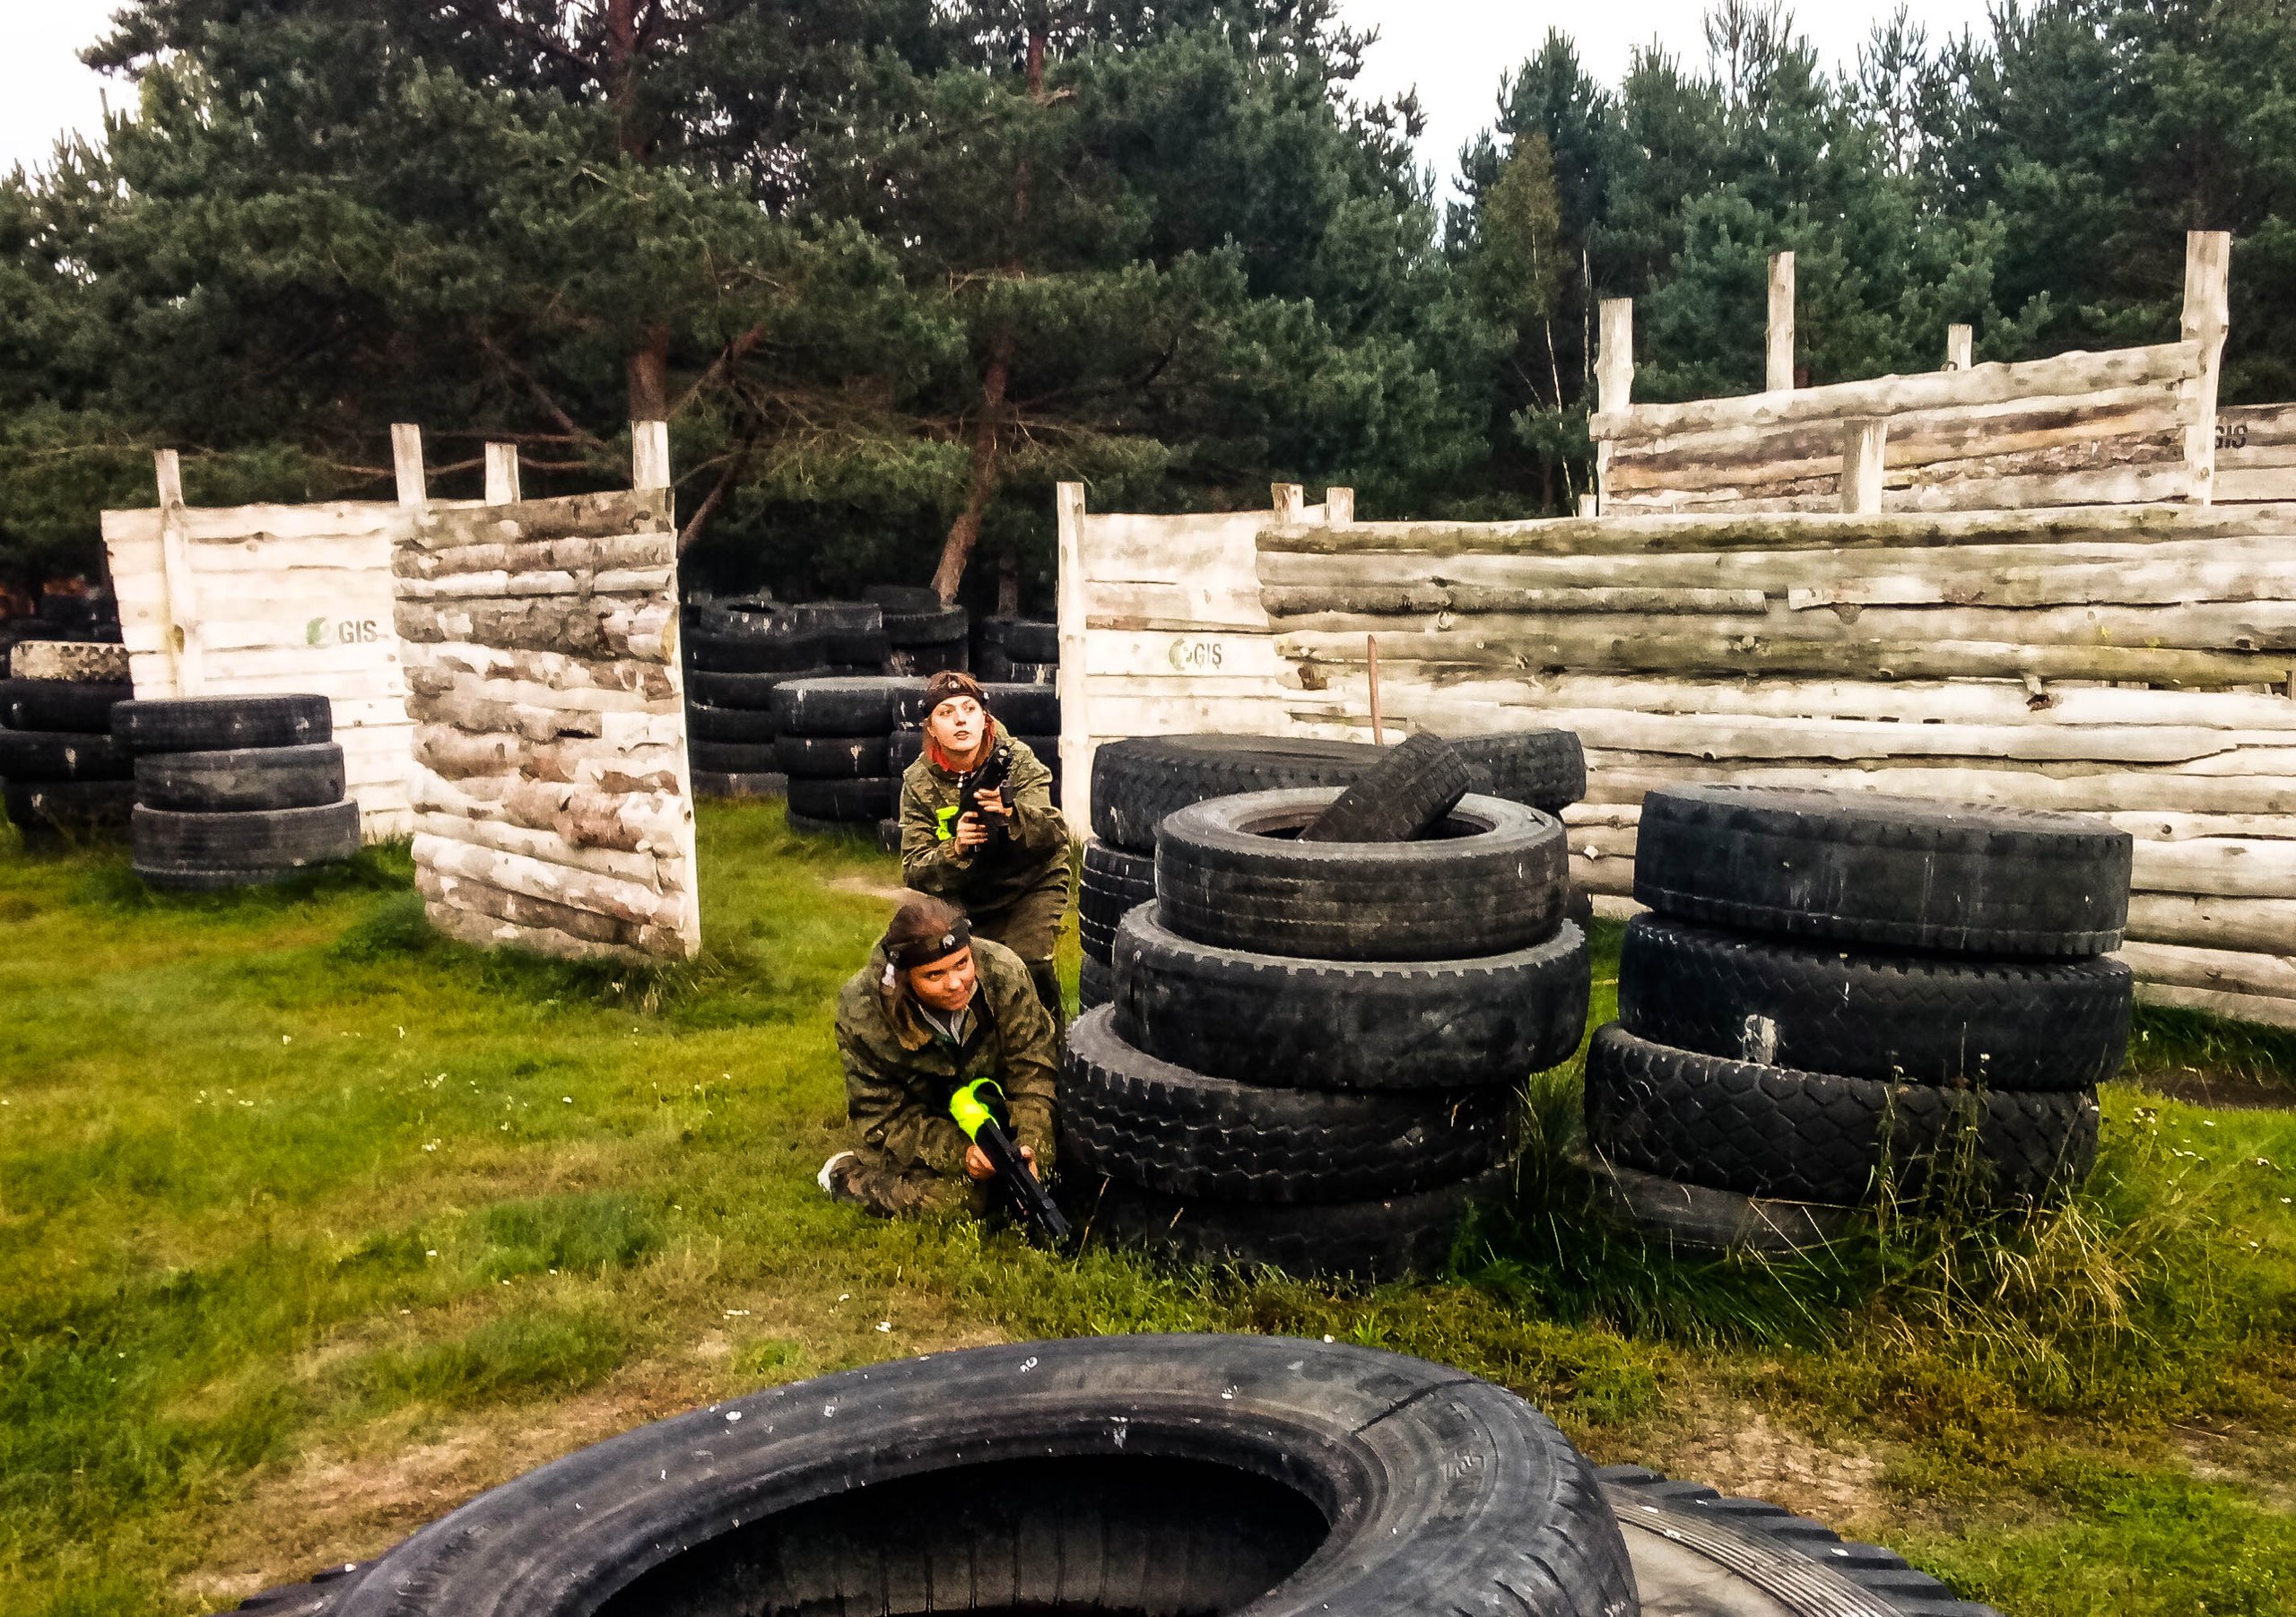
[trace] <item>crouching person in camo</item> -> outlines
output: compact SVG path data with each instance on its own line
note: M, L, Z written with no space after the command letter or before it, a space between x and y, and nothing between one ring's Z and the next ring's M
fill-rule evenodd
M839 1000L835 1031L844 1067L854 1145L830 1159L818 1176L823 1191L887 1218L966 1209L979 1216L993 1205L991 1162L952 1118L949 1104L955 1091L978 1078L993 1078L1004 1094L1011 1135L1039 1177L1051 1172L1057 1052L1055 1027L1021 959L1006 946L972 935L963 913L944 900L914 899L898 912L864 969L847 982Z
M1061 1003L1054 965L1055 943L1069 897L1069 833L1051 800L1052 773L1027 745L1016 740L984 707L982 686L966 673L943 672L931 676L923 752L904 772L900 813L903 878L909 887L962 905L978 936L1003 943L1024 961L1046 1008L1058 1018ZM967 803L969 774L978 783Z

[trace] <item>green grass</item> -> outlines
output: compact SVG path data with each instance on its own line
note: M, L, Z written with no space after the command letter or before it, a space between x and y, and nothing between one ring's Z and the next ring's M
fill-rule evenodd
M2109 1088L2100 1171L2074 1204L2025 1223L1974 1230L1892 1219L1819 1259L1788 1264L1675 1258L1599 1223L1567 1152L1578 1126L1575 1068L1534 1085L1535 1142L1517 1202L1471 1230L1440 1282L1367 1290L1159 1267L1100 1249L1066 1263L966 1224L885 1225L825 1202L811 1180L843 1122L829 1005L887 913L892 864L860 843L790 837L775 805L707 807L701 825L708 956L662 973L480 954L435 939L389 850L292 890L177 901L145 895L112 851L32 858L0 844L0 1617L222 1610L255 1588L378 1551L475 1491L570 1447L700 1401L885 1357L1004 1337L1170 1328L1299 1332L1413 1352L1492 1376L1541 1403L1601 1460L1639 1459L1822 1508L2019 1616L2289 1611L2296 1597L2296 1114L2208 1108L2126 1083ZM2285 1083L2296 1048L2205 1019L2148 1016L2135 1070L2158 1080ZM1853 1479L1714 1456L1716 1443L1759 1427ZM1616 940L1598 937L1596 1020L1610 1014Z

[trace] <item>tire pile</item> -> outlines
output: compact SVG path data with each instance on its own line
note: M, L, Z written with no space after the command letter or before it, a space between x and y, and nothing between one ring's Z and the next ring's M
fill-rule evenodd
M898 827L887 832L888 815L897 817L902 771L922 752L926 681L918 677L874 676L787 679L774 691L771 717L777 730L776 761L787 778L789 822L794 829L816 831L873 825L898 848ZM989 711L1054 769L1057 787L1059 710L1057 693L1050 686L988 684L983 688Z
M1879 1199L1970 1209L2031 1204L2076 1188L2094 1161L2099 1122L2094 1087L2119 1066L2130 1027L2133 975L2112 959L2126 924L2132 843L2128 834L2089 816L1971 807L1862 794L1690 786L1652 792L1644 802L1636 857L1635 897L1650 909L1630 923L1622 953L1618 1021L1596 1031L1587 1059L1587 1122L1602 1183L1616 1205L1648 1230L1692 1244L1791 1248L1830 1238Z
M1154 899L1153 865L1158 829L1169 814L1208 798L1249 792L1352 785L1387 754L1370 743L1286 737L1205 735L1129 739L1103 744L1093 756L1091 838L1084 846L1079 899L1081 949L1080 1006L1086 1010L1109 1002L1113 993L1112 954L1117 926L1126 913ZM1586 781L1583 751L1576 735L1565 730L1534 730L1456 739L1449 745L1468 765L1474 790L1555 814L1584 795ZM1586 917L1583 898L1573 898L1570 913L1583 928Z
M682 613L682 650L685 666L689 760L697 789L716 795L763 795L779 790L772 693L785 681L829 675L833 652L865 649L881 639L874 607L853 606L849 613L804 613L761 597L688 604Z
M279 882L314 867L351 858L361 847L359 806L346 795L344 751L332 739L332 706L323 695L279 694L121 701L112 711L113 735L134 759L133 869L150 886L165 891L209 891Z
M1298 834L1342 801L1375 812L1412 790L1387 769L1354 786L1267 790L1196 801L1163 819L1153 857L1153 901L1125 912L1113 928L1113 1003L1086 1012L1070 1031L1059 1096L1077 1214L1121 1243L1174 1247L1191 1258L1389 1279L1440 1265L1472 1204L1507 1184L1518 1147L1523 1081L1575 1051L1585 1025L1589 969L1584 932L1564 918L1568 861L1561 826L1549 814L1500 797L1457 795L1468 777L1460 763L1447 813L1423 817L1404 804L1396 822L1426 826L1417 840L1309 840Z
M985 682L1048 685L1057 683L1059 661L1058 634L1056 623L994 615L980 621L977 627L973 672Z
M135 796L133 758L112 736L111 714L114 705L133 697L125 648L116 644L28 640L16 643L10 655L10 678L0 682L0 802L27 846L48 847L126 825Z
M883 672L895 676L925 676L945 670L966 671L969 666L970 615L964 607L943 604L937 593L928 587L876 586L864 591L865 598L881 608L887 648Z

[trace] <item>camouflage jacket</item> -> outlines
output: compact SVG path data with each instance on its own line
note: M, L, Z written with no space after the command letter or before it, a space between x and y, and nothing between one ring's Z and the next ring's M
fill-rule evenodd
M978 984L955 1042L926 1021L900 974L892 968L881 945L840 992L835 1033L845 1069L849 1116L858 1135L857 1147L902 1170L920 1166L936 1172L959 1175L969 1141L948 1113L948 1100L960 1085L987 1075L999 1082L1013 1137L1036 1152L1039 1174L1051 1172L1057 1062L1056 1030L1020 958L1001 944L977 937L971 944Z
M929 754L920 755L904 772L900 812L903 879L909 887L961 905L972 914L996 911L1039 892L1066 894L1069 872L1069 832L1051 797L1052 773L1026 744L1012 737L1001 721L992 721L992 741L1008 743L1013 752L1011 774L1004 799L1012 809L1011 835L1000 843L969 851L959 850L953 839L961 778L934 764Z

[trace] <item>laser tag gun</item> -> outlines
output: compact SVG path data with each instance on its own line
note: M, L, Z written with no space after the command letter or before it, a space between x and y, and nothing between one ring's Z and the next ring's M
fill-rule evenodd
M999 741L982 761L959 778L959 814L979 813L979 798L983 794L1004 792L1012 775L1012 750L1009 743ZM987 835L989 848L996 848L1010 837L1009 802L1005 803L1007 815L980 814L980 822Z
M995 1169L995 1181L1015 1213L1049 1246L1063 1248L1071 1239L1072 1228L1021 1154L1020 1149L982 1096L983 1090L994 1091L1001 1100L1004 1092L993 1078L981 1078L957 1089L951 1098L949 1111L962 1131L985 1153Z

